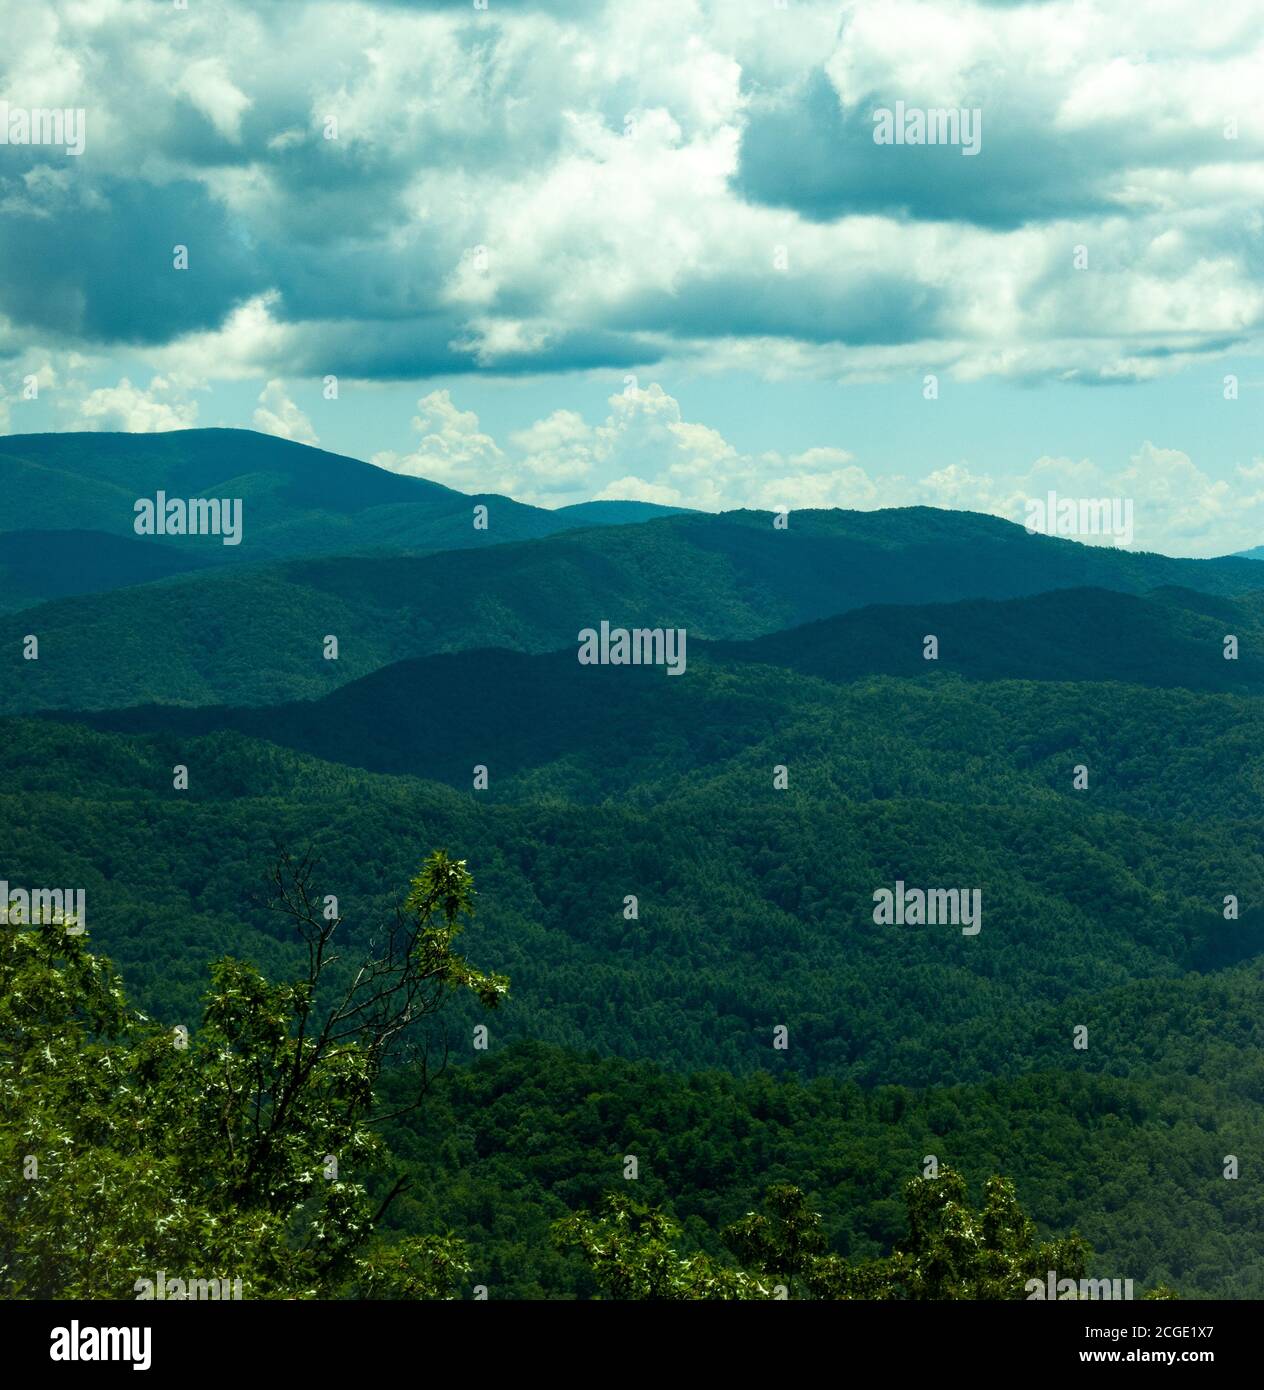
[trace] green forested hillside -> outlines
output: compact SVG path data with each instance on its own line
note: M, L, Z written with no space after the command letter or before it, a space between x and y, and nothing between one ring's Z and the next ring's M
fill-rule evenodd
M548 1223L570 1210L589 1210L614 1189L675 1212L691 1244L714 1253L719 1229L753 1208L768 1181L788 1182L806 1189L833 1250L855 1260L884 1254L907 1233L903 1205L893 1194L932 1157L966 1175L976 1189L995 1172L1014 1176L1021 1200L1045 1232L1079 1231L1095 1249L1094 1273L1135 1279L1138 1293L1166 1283L1188 1297L1257 1298L1264 1296L1264 1260L1255 1237L1264 1211L1258 1183L1223 1179L1225 1148L1257 1151L1264 1138L1264 1076L1258 1056L1261 981L1252 975L1172 989L1165 1021L1184 1032L1236 1032L1235 1045L1208 1053L1197 1041L1186 1066L1168 1059L1130 1074L1047 1071L964 1086L862 1088L852 1083L706 1071L683 1077L656 1066L563 1051L540 1044L516 1044L447 1073L415 1122L391 1127L391 1146L418 1181L392 1218L401 1231L461 1230L471 1240L472 1279L488 1285L491 1297L584 1297L594 1291L587 1269L549 1247ZM624 1156L638 1156L638 1180L623 1180ZM1130 1019L1146 1006L1124 998Z
M143 1004L191 1007L204 960L222 949L258 953L270 969L283 963L278 935L249 892L263 881L276 845L315 848L351 927L381 911L420 845L459 846L479 872L485 905L470 940L514 977L514 998L498 1025L507 1034L661 1060L677 1067L786 1068L877 1083L929 1084L1057 1066L1107 1068L1138 1046L1136 1034L1118 1031L1100 998L1141 980L1157 985L1248 959L1263 950L1264 867L1252 821L1211 818L1161 821L1099 809L1084 797L972 805L911 795L772 793L740 803L705 786L652 805L576 806L557 796L500 806L414 779L356 772L228 733L185 739L106 735L71 725L7 722L3 771L9 881L84 885L96 940L122 964ZM873 923L873 891L896 882L980 889L983 928L971 938L954 926L886 927ZM1087 1057L1071 1051L1071 1027L1091 1017L1103 1026ZM790 1027L791 1050L773 1053L772 1029ZM171 791L171 768L189 767L189 791ZM1239 897L1241 918L1225 920L1224 895ZM624 918L626 895L638 897L636 921Z
M416 775L471 790L477 765L487 768L488 784L478 797L487 801L557 800L647 806L689 794L739 805L772 806L784 800L807 811L824 801L916 798L970 805L1003 803L1026 808L1052 799L1158 818L1254 816L1264 775L1264 701L1259 696L1209 695L1107 682L968 681L943 671L904 680L882 677L840 685L779 668L738 662L720 664L701 652L681 678L655 668L580 667L573 652L534 656L487 650L397 663L314 701L246 709L145 707L69 718L119 732L163 732L174 757L183 737L227 728L326 759L381 772ZM774 768L786 768L786 789L774 788ZM1075 768L1086 768L1087 788L1075 787Z
M414 551L443 550L549 535L567 529L644 519L644 503L597 504L590 510L537 508L495 494L468 495L422 478L406 475L249 429L200 429L141 434L98 432L3 436L0 440L0 489L8 504L0 529L94 530L133 537L134 502L163 490L169 498L207 497L241 499L244 521L240 544L225 547L218 537L186 536L171 539L182 550L210 564L259 564L294 555L323 555L388 549ZM475 531L473 509L478 502L489 507L488 530Z
M1095 1245L1097 1271L1219 1296L1258 1296L1264 1286L1256 1239L1260 1197L1251 1166L1236 1183L1222 1176L1226 1154L1250 1164L1261 1138L1264 917L1257 820L1156 821L1097 810L1073 798L974 806L916 798L773 799L741 806L704 788L636 806L577 807L555 797L498 806L426 782L341 768L228 732L184 739L99 733L73 724L5 720L1 817L9 882L85 885L92 943L118 957L133 993L168 1021L195 1020L208 958L229 951L284 979L300 967L293 943L262 902L275 844L317 849L321 890L337 893L351 954L389 907L420 844L459 844L479 873L478 917L468 931L468 952L509 972L513 995L491 1024L488 1058L472 1050L474 1011L457 1008L447 1020L452 1069L416 1123L392 1128L391 1145L418 1179L393 1218L408 1233L453 1230L471 1240L478 1274L504 1297L591 1293L587 1273L547 1240L548 1220L619 1188L622 1155L642 1156L641 1198L673 1208L701 1249L772 1180L795 1181L824 1212L833 1249L861 1258L901 1235L900 1183L933 1154L973 1179L1012 1171L1023 1200L1051 1233L1078 1227ZM895 880L981 886L982 932L969 940L952 927L875 927L871 889ZM190 769L190 791L169 790L176 756ZM1241 896L1242 919L1223 918L1223 892ZM623 918L624 894L639 894L639 920ZM788 1048L773 1047L775 1026L787 1028Z
M1231 598L1174 588L1156 589L1145 597L1102 589L1064 589L1006 601L977 600L912 607L875 605L746 642L712 644L711 654L722 660L777 665L840 682L875 673L916 676L933 669L957 672L975 679L1106 680L1200 690L1264 691L1264 593L1256 591ZM927 635L937 638L935 665L925 656ZM1225 657L1227 635L1238 638L1234 658Z
M1122 552L1039 536L996 518L913 508L887 513L808 512L796 515L790 532L776 531L767 515L743 512L670 516L641 524L584 530L541 540L429 555L297 560L242 572L201 574L118 592L63 599L0 619L8 678L0 688L0 710L14 712L56 708L103 709L148 702L263 704L318 695L393 661L432 653L490 647L539 652L574 646L578 630L607 620L614 625L685 628L693 639L749 638L876 602L910 604L1031 595L1046 589L1090 585L1137 593L1172 584L1214 594L1244 593L1259 581L1256 563L1239 559L1196 561ZM1187 653L1208 629L1185 619L1186 632L1172 631L1169 639ZM23 662L21 639L30 632L41 637L40 661ZM339 660L322 659L326 635L339 638Z
M79 594L95 593L201 569L208 563L204 556L149 540L94 531L54 531L24 530L0 532L0 611L30 607L50 599Z
M994 518L931 510L794 513L784 532L765 514L659 514L633 504L567 509L568 533L502 544L539 518L508 508L470 548L440 534L474 499L298 447L197 433L152 444L7 441L0 462L50 532L0 534L0 594L7 678L0 688L0 879L14 887L84 888L89 941L121 965L130 995L165 1026L197 1027L209 961L228 955L280 982L300 977L307 955L266 901L268 874L285 849L318 857L318 890L337 899L340 950L321 989L333 989L393 909L423 854L445 848L475 872L478 911L466 934L469 955L513 981L477 1050L478 1001L457 998L444 1016L449 1065L419 1115L390 1125L390 1149L414 1181L390 1215L399 1236L468 1239L472 1274L498 1297L587 1297L598 1289L592 1269L549 1226L618 1192L675 1214L689 1248L716 1253L720 1229L753 1209L771 1182L805 1189L833 1252L861 1262L889 1252L907 1233L900 1187L933 1157L974 1185L1004 1173L1048 1236L1086 1235L1097 1274L1220 1297L1264 1297L1259 1245L1264 933L1264 588L1253 560L1177 561L1042 538ZM189 493L239 484L273 549L230 557L136 541L100 518L121 496L162 486ZM600 622L688 629L688 670L579 665L575 634ZM898 884L979 893L981 929L875 922L874 893ZM60 495L99 529L61 570L42 561L72 521L38 501ZM404 1078L389 1070L381 1083L387 1108ZM642 1164L634 1191L621 1175L627 1154ZM23 660L25 635L39 636L39 660Z

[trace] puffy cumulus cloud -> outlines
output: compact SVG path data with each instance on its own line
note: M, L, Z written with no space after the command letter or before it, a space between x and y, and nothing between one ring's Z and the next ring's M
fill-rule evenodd
M865 511L881 504L879 486L863 469L851 461L851 455L841 450L815 449L784 459L777 455L765 456L766 477L752 477L752 505L762 509L777 510L789 508L823 508L840 507ZM827 464L826 456L834 456Z
M912 370L1092 382L1146 379L1225 350L1259 348L1263 318L1264 16L1256 0L1175 0L1130 11L1107 0L1048 0L1034 5L935 0L799 0L788 8L714 0L496 0L483 12L460 0L226 0L181 11L139 0L52 0L15 11L0 58L0 88L12 102L84 106L88 148L78 160L40 146L9 146L0 179L0 311L16 348L118 352L145 346L164 376L203 356L210 380L244 373L289 380L325 374L403 381L482 370L505 375L683 362L857 381ZM982 150L874 145L872 110L899 102L981 108ZM190 271L172 270L173 245L189 246ZM1072 269L1074 246L1088 247L1088 270ZM227 335L234 352L208 350Z
M679 403L655 382L644 389L630 382L623 391L609 398L610 414L596 433L602 457L621 469L637 472L656 471L690 483L694 489L709 486L711 477L720 475L737 461L737 453L714 428L683 420Z
M453 402L447 389L432 392L418 401L418 415L412 419L412 429L422 437L415 449L403 455L388 451L374 455L372 462L381 467L413 476L423 477L465 491L482 493L511 491L515 481L504 455L493 439L481 430L477 415L471 411L462 411Z
M720 480L729 476L740 460L736 450L714 428L683 420L678 402L655 382L642 389L632 377L623 391L608 398L609 413L601 424L592 427L575 412L561 411L510 437L515 450L511 465L515 494L533 501L547 501L553 494L566 494L562 500L578 500L577 485L619 474L633 491L622 495L638 500L679 502L688 497L689 505L717 507L725 500ZM595 493L599 497L613 496L608 481Z
M1264 517L1262 509L1242 507L1243 514L1234 519L1234 514L1247 499L1235 494L1227 480L1211 480L1182 450L1157 447L1148 440L1112 481L1119 495L1134 498L1138 544L1145 549L1170 549L1180 554L1205 547L1209 536L1237 535L1243 548L1256 544ZM1154 535L1157 540L1148 543L1147 536Z
M520 456L520 472L534 482L541 491L570 489L584 482L592 473L598 456L593 432L577 412L560 408L546 418L510 435L510 441Z
M678 505L683 501L680 492L669 485L650 483L641 478L630 475L612 481L595 494L594 500L633 500L672 506Z
M259 403L253 415L253 426L262 432L313 446L319 443L318 437L309 419L285 393L284 383L277 379L268 382L259 399Z
M1208 476L1183 450L1158 446L1147 440L1125 461L1114 466L1095 460L1040 456L1023 471L1001 477L977 475L964 464L951 465L915 480L889 480L902 495L900 504L916 503L984 511L1024 524L1031 501L1044 501L1052 491L1059 499L1084 500L1117 499L1129 508L1133 517L1130 548L1176 554L1212 556L1255 545L1264 526L1264 494L1258 490L1264 467L1252 485L1252 469L1237 469L1237 485ZM1113 536L1076 536L1085 543L1113 545Z
M269 372L299 354L298 330L277 320L275 314L278 295L271 292L252 296L234 309L218 328L185 334L159 354L169 374L205 380L251 380Z
M73 415L66 427L70 429L98 431L120 431L146 433L191 428L197 424L198 402L188 399L176 385L160 376L155 376L146 389L135 386L124 376L115 387L99 388L88 393L73 408Z
M550 507L590 498L639 500L706 510L844 508L863 510L916 505L986 512L1024 525L1032 500L1045 500L1050 490L1068 499L1119 499L1132 507L1133 548L1179 554L1213 555L1254 546L1264 528L1264 457L1237 469L1233 482L1210 478L1184 451L1146 441L1128 458L1115 463L1039 455L1025 467L1003 475L986 474L959 460L912 474L878 473L838 445L820 445L794 453L742 453L711 426L684 419L678 401L653 382L644 387L630 381L624 391L609 398L606 418L593 425L576 411L559 410L510 436L505 450L481 428L476 414L460 409L446 389L422 398L413 428L423 437L409 454L379 453L373 463L475 492L498 491ZM1083 536L1085 543L1116 544L1112 536Z
M1157 13L1125 12L1105 0L1063 1L998 9L959 0L848 0L831 53L797 79L764 93L753 103L744 138L741 183L752 196L801 208L813 217L888 210L917 218L964 220L997 227L1104 212L1135 199L1134 174L1164 168L1182 176L1229 162L1257 165L1264 147L1258 72L1264 35L1258 8L1245 0L1223 6L1214 38L1198 23L1194 6L1169 2ZM964 159L958 147L875 144L874 111L908 108L965 108L982 112L981 154ZM1229 120L1237 120L1237 141L1224 139Z

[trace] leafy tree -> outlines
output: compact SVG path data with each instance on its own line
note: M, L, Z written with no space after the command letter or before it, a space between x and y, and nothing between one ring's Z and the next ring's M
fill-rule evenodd
M167 1030L129 1007L113 967L62 921L6 932L0 940L0 1103L7 1120L0 1141L0 1292L9 1297L129 1297L141 1278L239 1278L251 1296L309 1297L348 1292L375 1297L449 1297L468 1267L457 1241L412 1238L386 1251L373 1235L405 1179L372 1201L367 1179L387 1158L375 1130L374 1086L387 1060L416 1062L417 1083L402 1109L418 1104L429 1077L427 1045L410 1046L410 1035L456 991L471 991L485 1007L495 1007L508 991L505 977L481 973L456 953L455 943L473 903L472 879L463 862L436 851L424 862L378 948L353 969L339 970L334 935L342 919L326 920L312 885L313 863L284 859L275 872L276 906L291 919L308 951L308 970L296 983L272 984L251 964L229 958L215 961L199 1030Z
M1083 1279L1090 1251L1078 1236L1047 1243L1037 1243L1035 1227L1018 1206L1012 1182L995 1176L986 1184L983 1205L976 1213L969 1206L964 1178L948 1169L936 1179L911 1179L904 1188L910 1235L890 1257L853 1264L827 1252L819 1214L811 1210L804 1193L789 1184L769 1187L762 1212L751 1212L724 1232L725 1243L740 1264L735 1268L701 1252L682 1256L675 1248L681 1229L672 1219L618 1196L608 1197L600 1217L571 1216L556 1224L555 1236L562 1249L577 1249L587 1260L604 1295L624 1299L698 1299L769 1298L930 1300L1026 1298L1025 1283L1054 1269L1060 1278Z
M603 1293L610 1298L632 1300L768 1299L775 1296L773 1287L756 1275L722 1265L703 1252L682 1256L675 1250L681 1234L679 1224L664 1213L637 1204L620 1194L608 1195L598 1219L576 1214L555 1224L555 1236L560 1248L578 1250L589 1263Z

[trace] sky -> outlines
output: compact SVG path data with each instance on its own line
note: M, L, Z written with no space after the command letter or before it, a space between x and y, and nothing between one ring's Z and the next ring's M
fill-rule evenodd
M626 496L699 508L948 505L1022 519L1029 497L1127 498L1135 505L1134 548L1213 555L1264 544L1264 8L1257 0L1148 0L1143 7L1089 0L606 0L251 0L0 0L0 433L228 426L262 430L471 491L499 491L542 506ZM32 143L24 115L35 108L83 113L61 143Z

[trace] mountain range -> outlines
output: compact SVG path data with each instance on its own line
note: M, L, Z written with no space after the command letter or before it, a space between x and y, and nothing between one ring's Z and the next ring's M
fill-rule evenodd
M685 628L692 640L745 640L877 604L906 606L1029 597L1059 589L1096 588L1140 596L1167 587L1225 597L1250 593L1261 573L1250 559L1180 560L1035 535L995 517L922 508L869 512L803 511L777 530L769 513L645 515L643 504L592 504L554 514L492 497L488 532L472 528L473 497L283 441L231 430L159 436L17 436L0 462L20 476L22 504L9 514L29 519L35 533L0 534L0 565L8 558L1 630L11 676L0 689L0 711L115 708L147 702L268 704L316 696L401 659L485 647L540 653L570 646L579 630L604 620L629 626ZM213 537L174 538L113 548L100 535L83 544L82 532L126 529L133 493L191 495L228 487L244 498L243 544L225 548ZM55 554L72 543L84 549L85 592L56 597ZM1217 616L1185 599L1163 621L1176 633L1208 632ZM77 480L71 499L54 500L62 476ZM71 528L56 542L46 529L55 514ZM40 639L39 661L23 659L26 636ZM358 544L390 549L390 553L337 553ZM338 637L338 660L323 657L328 636ZM43 548L48 556L46 576L32 558ZM16 608L41 591L47 601ZM537 538L513 539L525 527Z
M443 1102L450 1126L392 1138L455 1175L425 1217L469 1229L522 1295L553 1277L513 1266L518 1236L572 1179L552 1106L575 1106L583 1144L664 1155L690 1096L711 1095L728 1139L760 1175L800 1180L787 1147L751 1154L745 1138L782 1126L849 1242L890 1244L888 1149L942 1153L977 1178L1013 1168L1030 1177L1034 1214L1053 1231L1085 1223L1109 1266L1219 1297L1264 1295L1256 1187L1222 1178L1221 1158L1264 1142L1260 958L1264 950L1264 571L1255 559L1180 560L1036 536L995 517L930 509L792 512L784 530L766 512L664 514L636 503L596 503L558 513L472 496L260 435L201 430L160 436L25 436L0 441L0 459L23 499L0 538L7 678L0 690L0 875L12 883L83 885L92 943L116 958L135 997L159 1016L194 1020L208 960L232 952L283 978L297 955L261 897L278 850L311 848L346 917L347 946L362 947L427 849L444 846L471 863L479 893L469 958L512 976L511 1000L492 1023L493 1056L464 1065ZM131 502L141 495L230 495L246 505L240 549L130 535ZM579 663L578 632L601 623L686 629L687 670ZM877 924L873 893L898 883L978 889L982 930ZM687 1212L744 1200L702 1136L662 1186ZM451 1036L462 1045L478 1015L457 1010ZM1160 1213L1138 1173L1164 1174ZM474 506L489 506L489 531L470 525ZM513 1218L485 1218L494 1197Z

